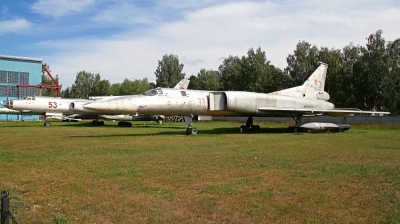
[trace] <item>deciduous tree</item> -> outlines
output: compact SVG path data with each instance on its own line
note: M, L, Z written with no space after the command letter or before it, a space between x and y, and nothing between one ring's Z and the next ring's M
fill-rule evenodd
M155 72L156 78L156 86L159 87L167 87L171 88L174 87L177 83L185 77L185 73L182 72L184 65L179 63L179 61L178 56L170 54L170 55L165 55L164 54L163 59L158 61L158 66Z

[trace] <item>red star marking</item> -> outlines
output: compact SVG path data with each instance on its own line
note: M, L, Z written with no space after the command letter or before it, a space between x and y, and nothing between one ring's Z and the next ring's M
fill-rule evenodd
M181 85L180 84L179 89L183 89L185 88Z
M316 79L314 81L316 85L318 82L318 80Z

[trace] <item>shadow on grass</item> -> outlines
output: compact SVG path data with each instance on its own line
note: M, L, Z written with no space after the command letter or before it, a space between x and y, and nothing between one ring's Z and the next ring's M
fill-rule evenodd
M167 129L180 129L184 130L186 127L186 125L182 125L180 126L176 125L172 125L156 124L132 124L132 127L121 127L116 124L111 124L107 123L106 122L104 126L94 126L90 123L92 122L84 122L86 123L82 123L76 124L78 123L70 124L66 123L68 124L58 125L61 126L65 126L84 127L103 128L108 128L127 129L131 129L144 128L148 129L148 128Z
M121 134L109 134L103 135L105 134L93 135L86 135L68 136L71 138L88 138L93 137L91 138L114 137L120 137L129 136L133 137L138 136L197 136L195 135L186 135L186 127L175 127L167 126L165 127L158 127L156 128L169 129L178 129L181 131L162 131L151 133L139 133L125 134L127 133ZM287 133L287 128L280 127L270 128L261 128L261 130L257 132L252 132L240 133L238 128L234 127L223 127L221 128L217 128L204 130L198 129L198 135L215 135L238 134L248 135L257 134L283 134ZM144 125L139 127L133 127L136 128L146 128ZM116 127L119 128L121 127ZM297 133L292 133L295 134Z

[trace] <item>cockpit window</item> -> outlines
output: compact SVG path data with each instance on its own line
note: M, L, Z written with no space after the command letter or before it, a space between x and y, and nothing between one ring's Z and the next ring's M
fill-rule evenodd
M149 90L143 93L143 95L151 96L158 95L158 92L154 89L150 89L152 90Z
M164 94L162 93L164 92L160 89L162 88L155 88L157 89L152 89L147 91L142 94L148 96L153 96L161 94L160 95Z

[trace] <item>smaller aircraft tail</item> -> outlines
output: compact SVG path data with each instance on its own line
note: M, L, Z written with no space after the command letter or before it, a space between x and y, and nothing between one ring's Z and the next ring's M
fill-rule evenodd
M328 65L324 63L321 63L320 65L312 74L303 84L303 85L283 90L271 93L273 94L293 96L314 99L329 100L329 95L328 93L324 91L325 82L326 80L326 76Z
M307 80L302 86L304 90L304 93L306 98L315 98L316 93L320 92L324 92L324 88L326 79L326 76L328 65L324 63L322 63Z
M188 79L183 79L173 88L176 89L187 89L190 82L190 80Z

